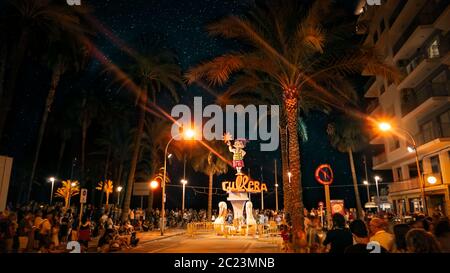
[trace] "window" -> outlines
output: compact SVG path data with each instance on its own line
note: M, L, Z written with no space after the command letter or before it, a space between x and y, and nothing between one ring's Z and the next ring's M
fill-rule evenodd
M433 130L433 126L432 121L429 121L421 126L421 131L423 138L423 142L422 144L426 143L432 140L433 140L434 136Z
M434 157L430 157L430 161L432 170L432 173L440 173L440 168L439 157L437 156L432 156Z
M435 38L428 48L427 47L428 57L431 58L438 58L440 56L439 49L439 43L438 38Z

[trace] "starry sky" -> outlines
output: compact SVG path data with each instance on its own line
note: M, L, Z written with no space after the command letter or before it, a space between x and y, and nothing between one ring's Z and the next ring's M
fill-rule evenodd
M132 0L97 0L83 1L93 6L95 18L107 31L94 38L95 45L113 62L118 63L124 56L124 52L120 49L120 45L126 45L132 48L134 39L142 33L160 37L178 55L180 63L184 71L195 64L231 50L239 49L240 45L236 42L209 36L205 30L207 24L229 14L239 14L245 12L254 0ZM329 117L320 113L311 113L305 120L308 130L309 140L301 144L301 159L303 176L305 207L316 207L318 202L324 200L323 189L314 179L314 169L322 163L330 163L335 173L335 180L331 192L332 199L344 199L349 206L354 207L354 197L347 155L337 152L329 145L326 133L326 127ZM33 134L27 131L37 131L40 114L26 115L27 110L39 113L37 102L45 100L45 87L43 87L41 93L25 91L26 100L17 106L19 110L15 118L21 120L10 137L16 141L17 146L24 146L20 149L8 149L18 159L24 158L21 154L30 152L30 144L34 142ZM273 160L278 160L279 179L281 183L281 171L280 151L260 153L257 143L252 143L247 146L246 169L251 168L251 176L259 178L262 176L270 188L273 188L274 181ZM215 98L197 86L190 86L183 94L180 102L192 106L193 96L202 96L205 103L212 103ZM205 207L207 195L187 189L187 206ZM206 186L207 177L201 174L196 174L189 168L187 172L191 177L192 184ZM360 153L355 158L359 182L363 180L364 170ZM33 70L32 66L27 73L35 79L49 77L42 72ZM273 192L267 195L265 202L267 207L274 207L275 199ZM171 166L179 172L175 176L182 176L182 163L174 161ZM217 178L214 187L220 187L220 182L231 176L228 174ZM354 3L346 0L341 2L351 13ZM93 62L86 73L99 70L99 63ZM168 196L179 195L180 188L169 188ZM212 203L216 204L226 196L216 194ZM365 187L361 187L362 202L366 201ZM259 198L254 196L255 208L259 208ZM45 85L45 79L40 82L36 79L36 85ZM369 158L373 151L369 149L365 152ZM62 84L62 89L75 87ZM168 199L168 206L177 206ZM376 175L371 172L369 167L369 177ZM158 196L154 204L158 204Z

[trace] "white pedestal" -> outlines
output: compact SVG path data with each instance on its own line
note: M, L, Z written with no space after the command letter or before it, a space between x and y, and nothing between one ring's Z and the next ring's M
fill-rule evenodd
M233 207L234 219L242 219L244 222L243 212L245 205L245 203L249 200L247 192L229 192L229 197L226 199L231 203Z

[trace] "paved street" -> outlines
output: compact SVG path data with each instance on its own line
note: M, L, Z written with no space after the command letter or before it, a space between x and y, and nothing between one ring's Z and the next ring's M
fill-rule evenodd
M239 237L238 236L226 238L210 234L203 234L191 237L187 235L179 235L157 240L151 240L146 242L140 243L137 247L123 251L129 253L275 253L280 252L281 237L274 240Z

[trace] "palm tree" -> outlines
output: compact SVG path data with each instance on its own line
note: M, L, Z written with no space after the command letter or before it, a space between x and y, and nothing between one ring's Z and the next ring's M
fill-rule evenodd
M1 19L6 39L9 43L7 48L11 48L9 55L10 71L8 71L8 79L4 93L0 116L0 135L1 137L13 98L17 80L20 73L20 69L27 54L32 51L32 56L42 57L48 46L58 41L67 48L71 47L78 50L82 47L75 37L83 37L86 31L82 17L89 11L85 6L69 7L64 1L50 0L32 1L34 0L9 0L5 6L5 12ZM60 76L66 67L74 60L65 60L61 59L61 63L55 62L52 68L53 72L51 86L49 95L55 90ZM48 96L46 110L51 106L52 97ZM32 179L35 174L32 172Z
M191 155L191 163L194 170L198 172L201 172L208 176L209 180L208 187L208 200L207 215L207 219L211 220L212 214L212 199L213 179L214 175L218 175L226 173L228 170L228 162L225 161L217 156L216 154L209 150L206 152L204 147L200 147L195 149ZM220 142L216 141L214 142L208 142L208 145L219 154L228 160L230 159L230 154L225 145Z
M70 198L79 194L80 190L78 181L74 181L68 180L66 181L62 181L62 184L60 188L59 187L55 193L55 196L58 197L63 198L65 202L65 208L69 208Z
M112 180L107 180L104 182L105 181L100 181L97 186L96 189L102 192L105 192L106 198L106 210L108 209L109 201L109 195L114 192L113 191L114 187L113 182Z
M339 152L348 153L351 170L354 189L356 199L357 213L360 220L363 216L363 208L362 208L357 179L354 163L353 156L353 152L357 151L363 148L367 142L367 138L364 132L362 121L350 118L347 116L339 116L336 120L328 125L327 129L327 133L329 136L330 142Z
M146 114L146 106L148 102L148 96L150 92L151 101L156 105L156 94L162 90L169 91L169 94L176 100L178 100L177 85L184 86L181 71L176 58L169 50L150 44L145 36L141 36L140 43L141 50L139 56L135 56L132 64L128 67L127 71L131 77L126 75L120 76L115 80L121 84L121 87L130 86L133 82L137 82L139 86L139 91L136 99L139 107L139 114L137 128L133 145L134 145L128 178L127 188L123 205L123 210L122 219L126 220L130 206L133 185L141 147L141 142L144 131L144 126Z
M345 77L350 74L356 74L364 69L367 73L392 77L395 69L384 65L372 49L363 48L358 45L345 42L353 32L348 24L329 23L333 16L338 13L329 0L316 0L308 10L300 1L289 0L281 1L268 1L262 1L245 16L229 16L210 25L208 29L211 34L246 42L250 49L245 51L226 53L189 70L187 74L188 83L205 80L214 85L221 85L229 81L232 74L243 73L254 76L257 81L273 85L281 98L287 121L288 163L292 174L290 186L289 196L284 196L291 205L288 211L292 220L294 245L299 247L301 234L304 229L300 158L300 147L298 139L298 117L302 112L301 101L308 99L315 102L341 108L343 102L355 101L355 94L349 95L347 91L348 81Z
M40 150L46 127L48 117L56 94L56 90L62 75L67 71L71 69L78 72L84 64L88 55L89 49L84 39L89 35L89 27L83 22L82 18L87 11L83 9L72 9L67 6L60 6L49 0L48 8L55 4L59 7L56 11L51 9L49 12L61 12L60 16L68 17L71 22L71 27L65 28L60 26L60 22L52 22L57 24L53 26L45 36L48 40L48 45L44 50L48 52L45 58L52 72L50 87L47 97L39 129L35 153L27 193L27 200L29 200L40 152ZM47 7L42 7L44 9ZM37 12L42 12L42 10Z

